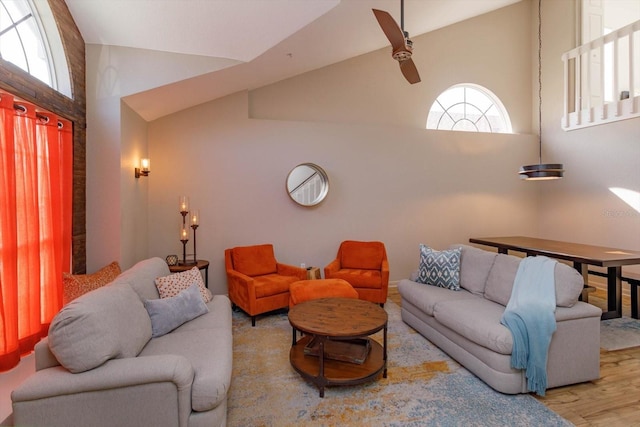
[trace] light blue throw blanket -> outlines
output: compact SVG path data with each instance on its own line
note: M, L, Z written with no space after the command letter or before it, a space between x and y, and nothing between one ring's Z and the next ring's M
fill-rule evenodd
M511 296L500 322L511 331L513 338L513 346L511 358L512 367L518 369L526 369L527 386L529 391L536 392L539 396L544 396L547 385L547 375L546 370L549 344L552 336L556 329L555 314L556 303L554 273L556 261L543 256L524 258L520 263L515 279Z

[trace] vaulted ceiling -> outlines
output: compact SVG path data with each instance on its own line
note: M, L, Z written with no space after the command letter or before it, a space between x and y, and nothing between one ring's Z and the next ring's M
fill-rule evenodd
M182 109L242 90L252 89L389 46L370 9L374 8L389 11L400 24L400 0L69 0L65 0L86 43L168 53L194 59L182 78L126 96L126 102L146 120L151 120ZM522 0L406 0L404 27L413 37L517 2Z

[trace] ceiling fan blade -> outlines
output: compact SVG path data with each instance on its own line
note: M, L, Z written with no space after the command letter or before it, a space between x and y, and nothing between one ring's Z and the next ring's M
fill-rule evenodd
M400 62L400 68L402 73L408 82L412 84L419 83L421 80L417 69L412 59L407 59L407 60Z
M393 50L405 49L405 38L403 32L396 22L388 12L376 9L372 9L373 12L378 22L384 33L390 42Z

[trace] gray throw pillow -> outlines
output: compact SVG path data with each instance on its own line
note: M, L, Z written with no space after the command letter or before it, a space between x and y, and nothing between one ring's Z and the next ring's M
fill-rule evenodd
M79 373L95 368L110 359L136 357L151 338L152 331L150 319L137 293L127 283L112 283L84 294L63 307L53 320L49 329L49 347L61 365L73 373Z
M151 320L153 338L159 337L168 333L183 324L210 311L200 295L199 286L194 283L189 287L173 297L148 300L144 300L144 305L148 313Z
M452 249L443 251L436 251L425 245L420 244L420 262L418 272L417 282L458 291L460 288L460 262L461 248Z

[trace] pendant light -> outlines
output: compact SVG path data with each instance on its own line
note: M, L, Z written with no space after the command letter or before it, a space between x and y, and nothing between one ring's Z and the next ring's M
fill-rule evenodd
M538 97L539 101L538 108L538 118L539 132L538 137L539 141L539 164L527 165L521 167L519 173L521 179L528 180L546 180L559 179L563 177L564 171L563 164L542 164L542 84L541 51L542 47L541 24L541 0L538 0L538 84Z

